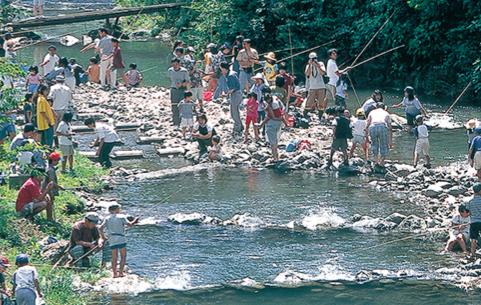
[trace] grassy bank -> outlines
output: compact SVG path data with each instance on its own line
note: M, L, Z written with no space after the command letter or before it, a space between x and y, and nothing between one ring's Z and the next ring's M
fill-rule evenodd
M55 222L46 221L44 211L33 223L20 219L15 211L15 204L18 191L9 189L8 185L1 185L0 190L0 255L6 256L13 264L16 254L23 253L28 254L39 273L39 280L46 304L92 304L92 298L100 299L98 295L84 294L73 291L72 282L79 277L83 281L93 284L103 275L98 268L74 270L63 268L52 269L52 265L46 264L40 257L40 246L38 242L48 235L60 239L69 239L72 225L77 221L81 219L84 213L84 203L81 197L74 190L60 191L60 196L56 197L54 205L54 214ZM74 155L74 172L70 174L61 174L57 170L59 184L65 187L74 188L86 186L90 189L101 189L103 185L100 177L108 174L108 171L96 166L85 157L80 155ZM0 171L8 168L9 163L4 157L0 162ZM6 280L8 283L16 267L12 267L7 270ZM6 144L2 148L7 149Z

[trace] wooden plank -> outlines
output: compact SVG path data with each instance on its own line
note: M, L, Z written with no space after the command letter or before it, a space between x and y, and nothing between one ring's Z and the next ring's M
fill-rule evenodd
M157 153L161 156L165 156L174 155L184 154L185 153L185 149L181 147L178 147L174 148L169 148L161 149L157 149Z
M129 131L136 130L143 124L139 123L123 123L121 124L117 124L115 125L115 129L118 131Z
M138 144L143 144L158 143L162 143L164 142L166 138L165 137L157 136L149 136L151 137L144 136L140 136L138 140L137 141Z
M96 152L94 151L79 151L79 155L80 154L87 157L89 159L94 160L99 158L96 156Z
M178 9L182 6L186 5L186 3L168 3L170 4L165 4L128 8L118 8L110 10L103 10L93 11L57 16L45 16L45 18L33 18L20 20L9 23L6 25L7 27L22 28L27 28L65 24L76 23L109 18L114 18L126 16L130 16L140 14L149 14L169 9Z
M124 141L120 140L121 141L114 142L113 146L123 146L125 144ZM100 141L98 142L93 146L95 147L99 147L100 143ZM91 145L95 143L93 142L92 142Z
M113 154L112 158L118 160L122 160L137 159L144 158L144 156L142 150L135 150L131 151L114 151Z

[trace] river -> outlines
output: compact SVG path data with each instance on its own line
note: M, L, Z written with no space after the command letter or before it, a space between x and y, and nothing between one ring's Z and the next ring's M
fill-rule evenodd
M155 283L156 290L136 296L111 296L113 304L327 304L457 304L462 303L479 304L481 300L479 293L466 293L444 282L451 278L434 272L438 268L455 266L461 255L437 256L443 244L417 238L384 244L410 235L405 233L362 230L344 226L356 214L385 217L394 212L423 216L423 209L409 201L410 194L395 195L377 191L366 186L369 181L366 177L343 178L312 172L279 173L272 170L244 168L226 168L222 167L160 179L119 185L107 195L119 201L127 214L136 215L149 210L140 223L128 231L128 264L134 272ZM157 39L144 42L121 42L124 63L137 62L140 71L157 66L144 74L144 85L168 86L165 72L170 64L170 48ZM430 154L436 167L456 161L459 167L467 167L466 159L467 147L464 129L443 130L434 128L430 137L431 147ZM158 158L152 146L135 144L136 132L120 132L128 147L144 150L148 158L134 161L119 161L114 164L129 168L145 168L152 170L183 167L191 164L180 158ZM195 212L229 221L234 215L241 215L236 226L208 225L179 225L167 221L168 217L177 213L189 214ZM389 159L411 164L414 145L412 134L396 131ZM44 42L18 52L22 61L39 63L51 42ZM85 68L93 52L79 53L81 45L66 47L56 43L59 56L75 57ZM391 281L376 281L359 285L353 280L360 270L377 270L380 278L397 278ZM473 116L479 117L480 108L454 107L454 121L463 122ZM85 26L85 32L99 25L93 22L85 25L59 27L49 35L77 31ZM441 112L449 101L438 101L421 96L429 111ZM94 135L75 135L83 151ZM386 105L399 102L399 92L387 91ZM357 104L354 94L350 91L349 108L353 114ZM161 205L155 204L180 188L180 192ZM358 88L361 101L373 90ZM405 275L401 281L394 275L400 272ZM403 109L395 109L394 113L403 114Z

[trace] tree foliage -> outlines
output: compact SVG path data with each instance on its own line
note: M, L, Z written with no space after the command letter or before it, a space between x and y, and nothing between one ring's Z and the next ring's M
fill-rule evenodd
M237 34L253 39L253 45L259 52L289 48L289 24L292 37L294 53L336 39L335 43L317 50L320 57L325 59L327 48L336 47L340 52L338 62L351 62L393 12L393 16L362 56L359 61L363 60L400 45L406 45L405 47L374 60L352 71L352 75L358 80L373 86L382 85L402 88L405 84L410 84L428 93L455 96L474 77L476 90L481 89L481 85L478 81L481 66L479 52L481 37L481 2L469 0L382 0L375 1L355 0L335 1L331 0L191 0L186 8L179 11L170 11L157 17L159 27L176 29L172 33L176 35L181 28L181 39L201 50L210 42L221 43L225 41L232 42ZM295 57L296 72L302 71L302 65L306 63L307 54ZM134 1L139 5L147 1L150 5L154 0L119 0L123 1ZM289 55L289 50L275 54L278 59Z

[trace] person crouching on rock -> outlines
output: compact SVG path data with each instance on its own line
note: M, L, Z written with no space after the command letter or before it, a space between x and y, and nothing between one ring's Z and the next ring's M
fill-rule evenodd
M477 171L477 175L479 180L481 181L481 131L481 127L477 127L475 130L476 136L472 141L471 143L471 147L468 154L468 160L471 166L475 168Z
M113 148L115 144L115 142L119 142L120 140L117 133L111 125L104 123L99 122L95 122L92 118L89 118L84 121L84 124L88 127L94 129L97 134L97 137L93 144L88 147L93 148L99 142L99 147L95 155L99 157L100 164L109 169L112 165L109 155Z
M213 146L208 148L209 152L209 159L213 161L222 161L222 152L220 144L220 137L217 135L216 135L212 137L212 142Z
M127 240L125 236L125 226L131 227L139 220L139 216L130 221L128 220L126 215L120 214L121 208L119 204L114 204L109 207L109 214L104 220L100 228L100 234L105 241L109 240L110 249L112 252L112 261L111 261L114 278L123 277L125 276L123 272L126 262L126 250ZM119 271L117 273L117 265L118 251L121 255L121 259ZM104 234L104 229L106 229L108 234L108 239Z
M96 253L98 248L103 248L103 240L100 239L100 234L97 225L99 221L99 215L95 212L90 212L86 214L85 219L77 222L72 227L70 244L70 248L69 252L73 259L73 263L78 267L88 267L90 264L86 254ZM83 263L84 259L86 263Z
M28 219L32 219L34 215L35 215L46 209L47 213L47 220L53 220L52 214L53 206L52 202L48 194L55 185L53 181L50 182L40 191L39 185L42 181L45 174L45 167L35 167L30 177L21 187L18 194L16 204L16 210L19 215Z
M470 211L466 207L464 204L458 205L458 213L456 213L451 222L453 230L449 233L450 237L446 245L441 254L445 254L446 252L451 251L452 247L457 243L458 243L462 250L464 254L467 254L466 242L469 237L469 228L468 226L471 221L470 215Z
M199 145L199 157L207 153L207 147L212 145L212 138L216 133L215 129L211 125L207 123L207 118L205 114L203 114L197 117L197 122L195 123L193 128L194 132L191 136L198 141Z

